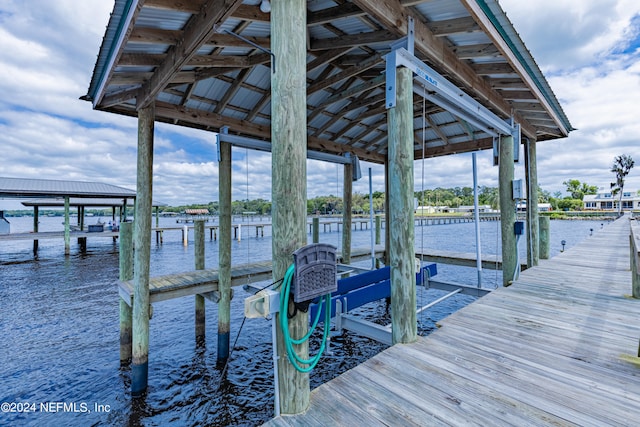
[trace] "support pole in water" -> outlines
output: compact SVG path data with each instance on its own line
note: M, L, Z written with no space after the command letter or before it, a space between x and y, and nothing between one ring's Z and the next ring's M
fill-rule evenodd
M188 225L184 225L182 230L183 246L188 246Z
M505 287L510 285L519 262L516 255L516 236L514 232L514 225L516 217L516 207L513 195L514 163L514 146L513 137L509 136L501 136L499 143L499 190L501 221L502 253L502 262L503 284Z
M69 207L69 197L65 195L64 200L64 236L65 254L66 256L70 255L70 230Z
M232 205L231 198L232 170L231 166L232 148L230 143L219 141L219 148L220 155L219 162L219 225L220 237L218 241L219 246L218 289L220 297L218 304L218 317L217 360L221 362L226 360L229 356L230 328L231 271L232 225Z
M204 244L205 238L205 229L203 220L198 220L194 222L194 243L195 265L195 270L203 270L205 267L205 248ZM197 346L202 346L205 342L206 319L205 302L205 298L201 295L197 294L195 297L195 338Z
M352 208L353 204L352 191L353 167L351 163L344 164L343 171L344 175L343 180L343 219L342 242L342 262L346 264L351 264L352 222Z
M124 222L120 224L119 239L119 281L127 281L133 279L134 270L133 261L133 236L132 229L133 223L129 222ZM120 322L120 362L121 366L126 366L131 363L132 351L132 314L131 301L124 301L121 297L119 302Z
M148 382L148 361L150 306L149 291L150 255L152 208L152 186L154 123L155 112L154 103L141 108L138 112L137 192L135 208L134 257L134 288L133 311L131 392L133 397L138 397L146 393Z
M319 219L318 217L314 217L313 219L312 217L312 239L313 243L319 243Z
M539 225L538 192L536 142L535 140L527 140L525 150L525 169L527 184L527 254L527 266L532 267L538 265L540 256L539 239Z
M373 204L373 199L372 176L372 168L368 168L369 186L369 197L370 219L370 231L371 237L370 241L371 245L371 268L372 270L376 268L375 249L375 233L373 225L373 217L374 213Z
M479 186L478 188L477 169L477 165L476 152L472 152L473 177L474 193L474 215L475 227L476 249L476 257L477 279L477 287L482 288L482 261L481 256L480 233L479 203L478 198Z
M38 206L34 206L33 227L33 232L36 233L38 232L39 220L39 208ZM39 242L36 238L33 243L33 252L34 256L37 256L39 244Z
M550 253L550 218L547 216L539 216L539 259L549 259Z

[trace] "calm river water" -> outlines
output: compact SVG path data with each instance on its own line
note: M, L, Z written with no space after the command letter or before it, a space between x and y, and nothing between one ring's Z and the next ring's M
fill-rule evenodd
M216 305L207 301L207 340L205 348L196 348L194 340L193 297L156 303L150 326L149 389L146 398L132 401L130 394L130 370L119 367L118 291L115 282L118 277L118 244L106 238L89 238L85 254L72 238L71 256L65 258L63 241L42 239L38 258L34 260L31 242L3 243L0 247L0 379L0 425L35 426L139 425L150 426L170 425L253 426L267 421L273 415L273 386L271 322L264 319L248 319L239 333L243 318L243 300L248 294L236 287L232 307L231 342L237 339L225 378L221 378L223 367L216 364L217 326ZM366 360L386 347L375 342L346 332L331 338L331 354L325 355L311 375L311 384L314 388ZM416 227L416 247L467 252L475 252L474 224L453 224ZM184 248L179 231L165 232L164 245L157 246L154 239L151 250L151 275L175 273L193 269L193 243ZM567 249L607 225L599 221L551 221L551 256L561 251L561 241L565 240ZM256 238L254 228L244 227L242 242L233 241L233 265L271 258L271 227L265 228L265 236ZM437 321L472 301L471 297L460 295L419 314L419 333L424 336L434 329ZM475 285L477 274L474 269L439 265L437 279ZM483 222L481 226L482 251L487 254L499 253L499 222ZM384 323L389 320L384 303L374 303L359 310L361 316ZM217 242L206 240L206 267L216 268L218 260ZM371 237L370 230L354 231L352 247L369 247ZM31 231L32 218L10 218L13 232ZM61 218L42 217L40 231L62 230ZM440 291L418 288L418 304L422 305L442 295ZM483 271L483 287L493 287L502 280L498 272ZM320 232L320 241L340 246L341 235ZM178 226L174 219L161 219L161 226ZM520 254L526 254L526 241L520 241Z

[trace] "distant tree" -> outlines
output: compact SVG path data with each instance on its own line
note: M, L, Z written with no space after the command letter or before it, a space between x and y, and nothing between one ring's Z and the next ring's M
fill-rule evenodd
M633 167L634 165L634 161L631 156L624 154L615 158L612 166L611 171L616 174L616 181L611 183L612 194L615 195L619 193L618 213L621 214L622 208L622 201L624 184L625 178Z
M565 185L568 193L570 193L572 199L577 199L582 200L585 194L597 194L597 186L590 185L585 182L581 182L576 179L572 179L562 183Z

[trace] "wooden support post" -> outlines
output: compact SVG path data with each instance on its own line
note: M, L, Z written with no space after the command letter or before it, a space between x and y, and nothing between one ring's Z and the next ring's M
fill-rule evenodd
M375 245L379 245L381 241L381 219L380 215L376 215L375 218Z
M315 243L319 243L319 217L313 217L312 220L312 242Z
M132 396L137 397L145 393L148 385L148 361L150 306L149 293L150 251L152 207L152 182L153 160L154 124L155 111L154 104L138 109L138 142L137 165L137 194L135 208L135 220L134 245L135 249L134 276L132 342L132 359L131 388Z
M307 35L306 20L307 0L273 0L271 14L271 46L274 55L271 74L272 148L272 169L273 233L272 248L274 281L282 278L292 261L292 252L306 244L306 154L307 150L306 97L306 49ZM309 374L297 371L288 359L282 330L277 328L278 373L280 413L285 414L303 413L308 407L310 394ZM296 315L289 319L289 334L295 338L303 337L308 332L308 314L298 310ZM304 359L308 359L308 342L294 346L294 351ZM281 314L286 315L287 307L275 315L277 325Z
M389 257L391 288L392 343L408 343L417 341L416 289L415 277L414 218L414 191L413 166L414 156L412 71L401 66L397 71L396 83L397 91L397 102L396 107L388 109L388 141L389 187L393 189L388 195L389 211Z
M183 226L182 233L183 246L188 246L188 225L184 224L186 225Z
M39 220L39 208L38 206L34 206L33 223L33 232L36 233L38 232ZM36 238L33 243L33 255L37 257L38 250L39 244L39 242Z
M155 225L157 229L159 226L159 208L157 205L155 208Z
M525 147L525 169L527 192L527 264L528 268L538 265L539 259L539 242L538 237L539 233L538 208L538 190L537 169L536 140L527 140Z
M205 267L205 247L204 243L205 239L204 230L204 220L196 220L194 223L194 243L195 265L195 270L203 270ZM206 319L205 300L202 295L195 295L195 338L197 346L202 346L205 342Z
M231 273L231 262L232 240L231 236L232 222L232 203L231 199L232 185L232 169L231 165L232 151L231 144L224 142L220 142L219 185L219 230L220 234L219 245L219 276L218 287L220 298L218 305L218 338L217 357L218 361L223 361L229 358L230 326Z
M638 271L638 254L639 248L636 241L636 237L634 228L637 228L633 225L631 226L630 243L630 266L632 281L632 297L637 299L640 298L640 275ZM640 346L639 348L639 358L640 356Z
M133 261L133 234L132 229L133 223L129 222L124 222L120 224L119 239L119 277L120 281L127 281L132 279L134 270ZM130 305L130 301L126 302L121 297L119 302L120 324L120 362L121 366L126 366L131 363L132 351L132 309Z
M514 161L514 145L512 136L501 136L499 143L499 191L501 218L502 262L503 286L508 286L512 283L514 274L519 263L516 252L516 236L514 230L514 225L516 218L516 206L513 197Z
M64 238L65 252L65 256L70 256L70 229L69 206L69 197L65 195L64 200Z
M344 165L343 190L343 211L342 250L342 262L346 264L351 264L351 251L352 229L352 173L353 167L351 163L349 163Z
M550 255L550 218L547 216L539 216L539 259L549 259Z

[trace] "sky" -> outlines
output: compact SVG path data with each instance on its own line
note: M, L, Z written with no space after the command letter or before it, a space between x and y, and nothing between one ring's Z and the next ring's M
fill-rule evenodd
M6 177L96 181L135 189L137 129L137 119L92 110L91 103L78 99L87 93L93 69L113 4L113 0L0 0L0 176ZM539 142L537 149L539 186L551 193L565 192L564 181L575 179L600 187L607 187L616 177L610 170L616 155L627 154L639 162L626 179L625 189L640 190L640 125L638 104L640 95L640 4L637 0L499 0L502 6L550 84L575 130L565 139ZM215 157L214 133L157 123L155 135L153 199L173 206L218 201L218 172ZM234 147L232 200L271 198L271 155ZM471 154L463 154L415 162L415 190L443 187L473 187ZM342 166L308 160L307 197L342 194ZM354 191L365 194L369 191L368 171L371 167L373 191L384 191L383 166L361 162L363 178L354 184ZM478 185L498 186L498 169L492 165L491 152L478 152ZM23 206L16 200L0 199L0 210L18 209ZM516 178L524 178L524 165L516 164Z

